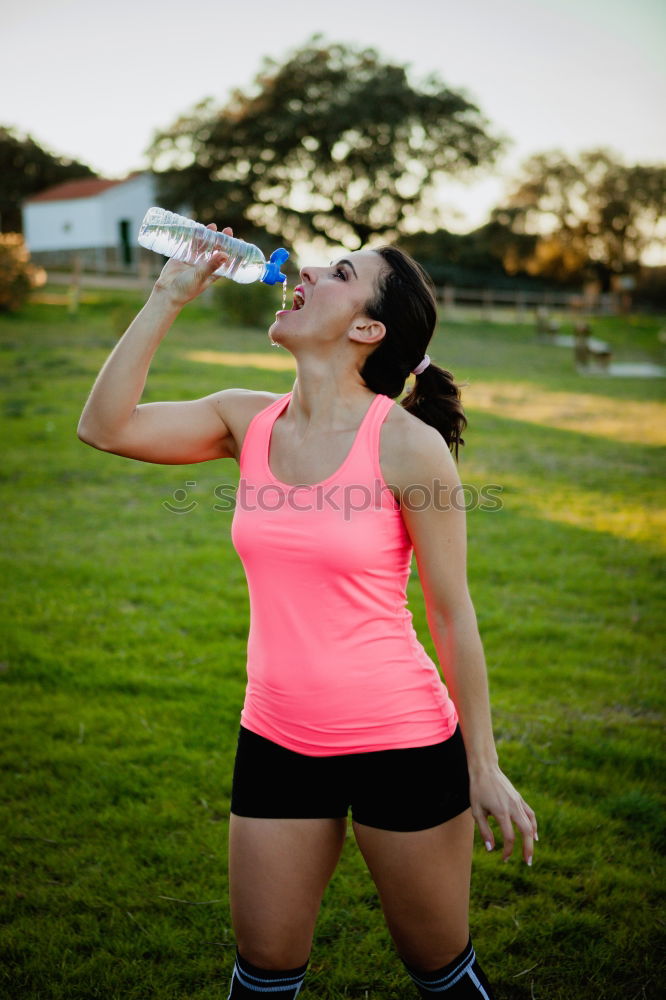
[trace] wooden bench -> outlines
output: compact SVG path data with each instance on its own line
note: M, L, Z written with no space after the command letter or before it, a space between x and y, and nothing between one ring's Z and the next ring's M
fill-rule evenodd
M536 319L537 339L543 342L552 343L560 328L559 322L551 317L547 307L539 307L536 312Z
M584 371L608 371L612 356L610 345L603 341L592 336L589 324L583 321L577 321L574 325L574 356L577 369Z

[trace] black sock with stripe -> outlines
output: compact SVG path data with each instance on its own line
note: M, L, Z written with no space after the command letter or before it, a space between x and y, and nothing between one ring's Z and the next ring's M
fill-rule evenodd
M470 937L468 944L464 950L455 960L439 970L426 973L417 971L404 963L410 976L418 989L421 997L426 998L438 995L446 995L446 1000L494 1000L494 996L483 971L478 964Z
M295 1000L303 983L307 969L307 963L297 969L272 971L259 968L244 960L237 950L235 963L228 1000L258 1000L262 994L268 994L276 1000Z

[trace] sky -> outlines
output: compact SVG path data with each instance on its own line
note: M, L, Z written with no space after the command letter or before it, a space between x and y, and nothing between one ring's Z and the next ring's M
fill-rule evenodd
M627 163L666 163L666 3L662 0L373 0L215 0L112 0L0 0L3 39L0 63L0 123L29 134L49 151L79 159L106 177L119 177L147 165L144 154L154 132L165 127L207 95L222 103L233 88L249 86L266 55L279 61L318 31L327 41L371 45L388 59L410 66L413 81L433 73L477 104L493 131L508 136L513 143L497 165L462 182L447 182L439 192L447 227L462 233L485 223L489 210L500 201L508 181L530 154L558 148L573 158L579 151L604 145Z

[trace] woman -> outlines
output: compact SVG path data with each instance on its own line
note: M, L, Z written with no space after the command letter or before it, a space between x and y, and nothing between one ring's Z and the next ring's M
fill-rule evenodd
M356 840L376 885L391 936L421 997L445 993L450 1000L493 997L469 939L468 908L474 820L489 851L495 846L489 816L502 828L504 861L510 856L518 828L525 862L531 865L537 830L535 815L500 770L492 733L484 655L466 579L466 533L464 505L452 501L461 485L454 458L466 422L452 375L434 366L425 353L436 323L435 300L419 266L395 248L356 251L329 267L304 267L292 310L278 312L268 335L294 355L298 369L292 392L282 395L231 388L192 401L139 404L151 359L181 308L214 281L213 272L227 259L221 251L196 268L168 261L148 301L102 368L81 416L79 437L96 448L147 462L185 464L232 457L242 471L231 534L248 576L251 608L247 689L235 763L230 822L230 897L237 952L229 997L297 997L305 976L320 899L340 857L350 807ZM448 687L414 634L404 594L413 550L416 556L432 636ZM394 403L411 371L416 373L415 388L401 406Z

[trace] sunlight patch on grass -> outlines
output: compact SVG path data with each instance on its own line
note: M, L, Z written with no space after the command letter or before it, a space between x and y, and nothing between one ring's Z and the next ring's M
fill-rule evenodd
M537 384L526 382L488 382L473 380L462 391L463 404L471 409L483 410L502 416L560 429L585 433L620 441L656 445L666 445L666 405L652 401L619 400L611 396L561 391L550 391Z
M232 367L252 367L275 371L296 371L296 362L292 355L284 352L277 353L243 352L229 352L209 350L187 351L181 355L186 360L209 364L222 365Z
M631 541L648 542L661 548L666 549L666 510L647 506L633 501L628 497L620 499L614 494L583 488L577 483L574 488L561 487L551 484L545 490L532 479L512 475L504 479L505 486L517 496L516 506L522 507L537 517L554 522L571 525L592 531L605 533Z

